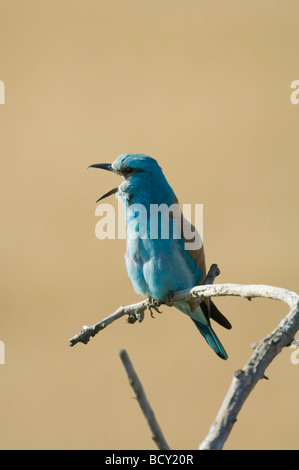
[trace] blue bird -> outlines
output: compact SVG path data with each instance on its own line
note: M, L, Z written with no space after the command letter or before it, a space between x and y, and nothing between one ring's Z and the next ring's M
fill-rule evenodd
M185 289L189 289L202 283L206 275L205 256L202 244L196 249L186 249L184 235L183 225L186 221L181 214L177 217L168 211L168 217L162 216L174 203L178 207L178 200L156 160L151 157L141 154L131 154L127 153L121 155L111 164L95 164L89 166L111 171L123 177L124 181L118 186L109 191L99 198L97 202L113 194L125 204L126 208L127 236L127 245L125 258L128 275L136 292L149 298L153 305L166 302L174 292ZM221 343L212 328L210 317L227 329L231 329L231 324L219 311L210 299L206 299L199 304L195 302L180 301L173 303L175 307L190 317L209 345L221 359L227 359L227 354ZM151 208L155 208L155 220L151 214ZM157 207L161 207L161 211L156 211ZM195 234L195 229L191 224L191 228Z

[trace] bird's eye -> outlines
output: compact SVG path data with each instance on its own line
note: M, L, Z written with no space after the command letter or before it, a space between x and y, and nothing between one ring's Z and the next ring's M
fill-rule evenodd
M128 176L134 173L134 169L130 167L128 167L124 169L123 174L126 176Z
M143 170L138 168L132 167L126 167L120 171L120 174L125 178L127 178L137 173L143 172Z

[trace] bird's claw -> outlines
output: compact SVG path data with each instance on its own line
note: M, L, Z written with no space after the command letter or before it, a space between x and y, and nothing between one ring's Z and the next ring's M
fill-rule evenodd
M162 303L150 297L148 297L147 300L147 307L149 311L152 318L155 318L153 313L152 309L161 314L162 313L158 308L161 304Z

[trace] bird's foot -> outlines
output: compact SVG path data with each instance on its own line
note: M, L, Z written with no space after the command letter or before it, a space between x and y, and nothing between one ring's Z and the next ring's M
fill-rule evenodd
M152 298L153 297L148 297L147 300L147 307L150 312L151 317L155 319L152 309L161 314L162 313L159 309L158 306L159 308L161 304L162 303L158 301Z

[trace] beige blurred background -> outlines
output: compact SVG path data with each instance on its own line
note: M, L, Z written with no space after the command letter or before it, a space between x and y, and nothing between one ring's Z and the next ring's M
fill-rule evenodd
M0 366L0 449L156 449L118 357L119 348L126 348L142 381L168 442L173 449L196 449L208 431L236 370L242 367L251 353L250 344L265 337L288 311L286 305L270 300L247 301L237 298L220 298L216 303L234 325L231 331L215 327L229 354L229 361L221 361L208 347L190 320L178 311L167 308L153 320L147 315L142 324L131 326L120 319L87 344L70 348L67 341L85 325L94 323L123 305L140 300L127 278L124 261L125 240L98 240L95 236L95 200L119 181L115 175L85 168L91 163L110 162L123 152L145 153L157 158L181 203L204 203L204 239L208 266L216 261L222 270L219 282L262 283L298 290L298 151L299 107L290 103L290 83L299 78L299 3L294 1L115 0L0 0L0 80L4 80L6 104L0 106L1 196L1 296L0 339L5 342L6 364ZM291 349L285 349L266 372L270 379L259 383L242 410L225 449L299 449L299 366L291 364Z

